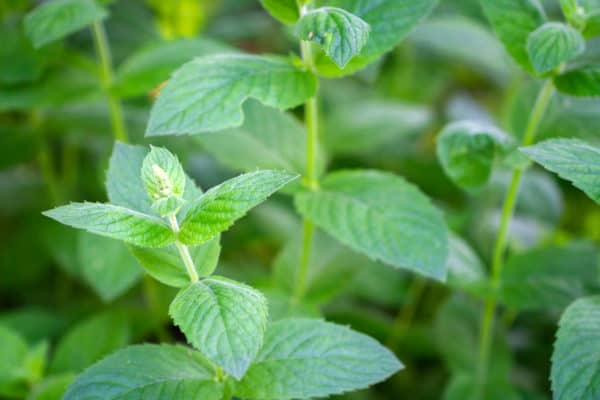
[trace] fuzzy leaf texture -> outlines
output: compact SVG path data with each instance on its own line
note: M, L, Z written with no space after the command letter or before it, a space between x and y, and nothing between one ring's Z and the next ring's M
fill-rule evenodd
M45 2L27 15L24 20L25 30L28 36L36 48L41 47L49 43L60 39L85 27L95 22L106 18L108 14L105 9L93 0L54 0Z
M308 41L312 41L320 44L325 52L340 69L344 68L350 60L360 52L367 42L369 35L370 28L368 24L360 18L343 9L332 7L324 7L309 11L303 15L296 27L296 34L301 40Z
M575 186L583 191L596 202L600 204L600 149L590 145L578 139L551 139L532 146L520 149L532 159L547 169L557 174L564 179L571 181Z
M246 372L262 345L268 312L266 300L261 293L248 286L221 277L212 277L195 283L180 291L170 306L169 312L175 323L182 330L189 342L205 356L239 381Z
M554 84L559 91L573 96L584 97L600 96L600 66L596 65L590 65L570 70L554 78Z
M320 0L316 2L316 6L326 6L340 8L345 10L365 21L371 28L367 42L358 56L354 57L350 63L342 70L326 56L318 57L316 61L318 71L325 76L334 77L346 75L364 68L398 45L425 17L429 15L437 4L438 0Z
M72 203L44 212L43 214L63 224L87 231L96 234L123 241L130 244L143 247L162 247L175 242L175 235L165 222L156 217L144 214L122 207L109 204L93 203Z
M568 307L560 321L552 359L551 381L552 381L553 400L596 400L600 392L600 382L597 378L600 374L600 297L596 296L578 300Z
M243 122L242 104L249 98L254 98L269 106L286 109L299 105L314 95L317 85L316 77L310 72L297 69L289 60L280 57L237 54L222 54L198 58L186 64L174 73L172 77L163 89L152 109L146 136L169 135L196 134L240 126Z
M255 361L244 378L235 389L235 395L247 399L290 399L326 397L332 395L365 388L384 380L401 369L402 365L390 351L368 336L351 330L346 327L318 320L304 319L286 319L270 325L266 333L264 345Z
M218 234L228 229L237 220L243 217L248 211L264 201L272 194L290 182L296 179L297 175L290 174L285 172L264 170L241 175L217 186L208 191L191 205L187 214L181 223L181 227L178 238L183 243L189 245L197 245L212 239Z
M198 353L188 348L171 345L147 345L130 346L105 358L88 369L77 377L64 396L62 400L149 400L172 399L207 400L220 400L224 389L214 380L215 372L213 366Z
M396 267L408 269L429 277L442 281L446 279L446 258L448 250L447 228L441 213L420 190L400 177L388 173L356 170L336 172L324 178L319 191L299 193L295 200L296 207L303 216L346 245L375 259L381 260Z
M528 36L547 20L542 6L539 0L480 0L482 7L496 34L514 60L528 72L533 72L533 67L529 58L527 47Z
M299 13L298 6L296 0L260 0L260 2L265 9L272 16L281 22L287 24L295 24L299 17Z
M489 181L493 167L495 157L498 149L508 147L512 142L511 137L495 127L471 121L463 121L450 124L442 131L437 141L437 155L445 172L457 185L466 190L473 191L480 189Z
M148 274L164 284L175 287L185 287L191 282L185 266L175 245L170 245L164 248L154 249L134 247L131 250L137 260ZM197 246L189 247L189 251L199 277L205 277L211 275L217 266L221 248L219 241L220 237L218 236L212 240Z
M533 67L536 73L540 75L551 71L557 68L564 63L571 60L581 54L585 51L585 41L581 33L568 25L556 22L549 22L540 27L529 36L527 43L527 50Z

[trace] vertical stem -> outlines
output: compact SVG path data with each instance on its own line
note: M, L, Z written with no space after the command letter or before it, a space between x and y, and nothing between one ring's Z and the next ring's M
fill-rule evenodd
M483 318L481 322L477 377L478 385L478 397L483 400L489 364L489 360L493 338L494 316L497 304L497 291L500 284L506 249L510 224L516 204L520 185L524 170L518 169L514 171L504 202L500 224L494 248L492 263L491 292L485 302ZM549 79L545 83L538 95L535 105L530 115L525 134L522 139L522 146L528 146L533 143L541 121L546 111L554 93L553 81Z
M178 240L175 243L177 248L186 268L188 274L192 283L197 282L199 279L195 266L194 262L189 252L189 248ZM179 227L177 219L175 214L169 214L168 218L171 228L175 233L179 232Z
M304 179L307 186L312 190L317 190L319 186L317 167L317 163L319 126L318 94L316 94L305 103L305 122L307 131L306 148L306 162ZM293 302L300 302L305 295L307 283L307 279L310 263L310 257L312 241L314 232L314 226L312 222L306 219L303 221L302 252L296 275ZM307 67L314 70L313 56L310 42L302 41L301 46L302 59ZM306 7L301 4L303 2L297 1L302 15L306 12Z
M103 23L98 21L93 24L92 30L98 56L100 63L100 70L103 90L105 91L110 114L112 128L115 139L125 143L128 143L128 135L126 129L123 113L120 100L111 92L111 88L113 81L112 58Z
M42 117L39 110L33 110L30 115L30 124L36 135L39 150L37 156L38 165L49 194L52 204L56 206L60 204L62 199L62 193L53 164L52 155L45 137L42 122Z

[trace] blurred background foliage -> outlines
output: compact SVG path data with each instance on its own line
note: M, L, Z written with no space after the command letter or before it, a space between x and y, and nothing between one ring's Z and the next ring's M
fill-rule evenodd
M372 335L395 351L408 368L374 389L343 397L350 399L460 399L465 378L474 367L480 314L480 279L485 275L509 173L500 171L483 191L465 195L445 177L435 155L435 138L441 127L449 121L464 119L492 121L516 137L522 134L538 85L518 71L490 30L476 0L441 0L439 7L402 44L380 62L353 77L322 82L323 160L333 168L377 168L403 175L423 189L444 211L454 233L450 262L467 271L444 286L376 263L349 251L324 234L316 236L306 305L291 307L287 301L298 252L299 221L288 198L280 195L255 211L223 236L219 274L254 284L268 294L272 320L286 314L321 315ZM71 201L105 199L104 178L114 141L91 33L85 29L65 40L35 50L23 33L23 16L39 2L28 0L0 0L0 285L0 398L56 399L75 374L103 356L129 343L184 340L169 320L166 309L175 292L143 276L141 268L123 245L66 228L42 217L40 211ZM497 399L550 399L548 376L556 322L561 310L573 299L597 290L598 241L600 237L600 212L585 195L538 168L528 171L510 236L511 255L506 268L501 297L504 306L501 327L493 355L493 376L499 376ZM131 142L164 144L178 155L190 173L204 189L232 176L235 166L220 162L219 149L237 140L234 131L219 143L203 137L177 137L149 141L142 138L150 107L160 85L176 67L197 56L230 47L258 53L297 53L291 31L271 19L256 0L105 0L111 15L105 22L115 67L113 92L122 99ZM540 137L577 136L596 143L600 126L600 99L578 99L557 95L542 125ZM600 41L592 42L583 57L600 59ZM21 373L5 376L3 367L17 362L23 365ZM560 16L558 1L545 0L550 15ZM276 110L263 109L262 121L277 119ZM249 118L242 129L262 129Z

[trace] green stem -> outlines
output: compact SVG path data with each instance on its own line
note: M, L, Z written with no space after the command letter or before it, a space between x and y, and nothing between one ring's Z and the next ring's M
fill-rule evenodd
M418 305L424 293L427 284L427 280L417 275L412 282L407 294L407 301L394 320L387 342L387 347L394 351L398 346L399 341L410 326L416 313Z
M62 192L60 188L59 181L53 165L52 155L45 137L42 122L42 116L40 110L33 110L30 116L30 124L33 130L36 131L39 150L37 156L38 165L46 186L53 205L59 205L62 201Z
M112 93L111 88L113 81L112 58L103 23L99 21L93 24L92 30L98 56L100 63L100 70L102 86L106 96L109 109L112 128L115 139L125 143L129 142L122 108L120 100Z
M189 252L189 248L178 240L175 243L177 248L186 268L188 274L192 283L198 282L199 279L194 262ZM175 214L169 214L168 218L171 228L175 233L179 232L179 225Z
M308 188L316 191L319 187L317 164L319 125L318 94L316 94L305 103L305 122L307 131L306 148L306 161L304 181ZM306 219L303 221L302 252L301 257L296 275L293 301L297 303L301 302L305 294L307 287L307 279L310 263L310 257L312 242L314 231L314 226L312 222ZM301 41L301 52L303 61L308 68L314 69L313 56L310 42ZM298 2L301 13L305 13L307 9Z
M493 334L494 318L497 305L497 291L500 284L509 231L510 223L513 216L524 171L518 168L513 174L504 202L500 224L494 248L492 263L491 291L485 303L483 317L481 323L478 362L478 382L479 398L483 399L487 377ZM530 115L526 130L522 140L522 146L528 146L533 144L541 122L554 93L554 88L552 80L547 80L539 93L534 107Z

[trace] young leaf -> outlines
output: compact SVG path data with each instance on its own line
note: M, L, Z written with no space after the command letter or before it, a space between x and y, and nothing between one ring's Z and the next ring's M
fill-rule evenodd
M497 149L508 147L512 142L511 137L494 127L470 121L462 121L449 124L441 133L437 142L437 155L445 172L457 185L466 190L478 190L489 181Z
M44 212L43 214L61 223L96 234L124 241L130 244L143 247L163 247L175 242L175 235L165 222L156 217L144 214L122 207L109 204L93 203L73 203Z
M598 291L600 284L597 278L600 271L598 267L598 250L590 243L575 243L568 246L547 246L530 250L510 258L503 269L499 296L502 302L513 309L526 310L562 309L576 299Z
M542 24L546 21L545 13L539 0L481 0L480 3L495 32L515 61L527 71L532 72L533 70L526 46L530 33L534 31Z
M130 327L125 315L121 313L107 312L82 321L75 325L61 340L57 346L49 369L54 373L71 372L79 372L108 354L128 344L130 340Z
M174 73L170 81L163 89L152 109L146 134L150 136L176 134L195 134L239 126L243 123L242 105L250 96L269 106L285 109L299 105L315 93L317 81L312 73L297 69L292 62L282 58L239 54L222 54L198 58L186 64ZM222 106L216 107L217 102Z
M600 354L600 297L596 296L580 299L573 303L565 312L560 321L552 358L552 369L551 376L553 396L554 400L594 400L600 391L600 381L596 378L600 373L600 364L598 360L598 354Z
M447 229L442 215L417 188L403 179L392 174L375 171L357 171L334 172L323 180L321 189L317 191L301 193L296 196L295 203L298 210L302 215L345 244L358 251L399 268L405 268L442 281L446 278Z
M223 389L220 384L215 381L215 372L213 367L198 353L182 346L164 345L147 345L132 346L117 352L105 358L88 369L76 378L75 382L70 387L62 400L119 400L127 398L129 400L156 399L187 399L220 400L223 394Z
M234 169L249 172L258 169L278 169L300 173L304 171L306 158L305 154L306 130L296 118L289 114L273 108L265 106L254 100L248 100L244 106L245 119L243 125L239 127L225 130L213 135L199 135L195 138L202 144L204 148L224 164Z
M308 12L301 17L296 27L296 34L301 40L318 42L325 52L340 69L343 69L352 58L358 54L366 44L369 34L370 28L368 24L360 18L343 9L332 7L322 7Z
M299 17L299 13L298 6L296 0L260 0L262 5L273 17L286 24L295 24Z
M410 32L415 26L431 12L437 3L438 0L318 0L315 5L340 8L345 10L365 21L371 28L367 42L358 56L354 57L343 70L333 63L329 57L317 57L316 63L318 71L323 75L332 77L346 75L362 69L398 45Z
M164 148L151 147L151 151L145 158L142 165L141 175L146 191L152 202L152 209L162 217L172 214L176 214L180 210L184 203L183 197L186 181L186 175L177 157Z
M271 324L267 331L263 348L244 378L234 389L235 396L251 399L289 399L325 397L350 391L366 388L391 376L403 367L393 354L370 337L341 326L319 320L303 319L287 319Z
M554 83L556 87L560 92L575 96L583 97L600 96L600 66L596 65L589 65L583 67L570 70L554 78Z
M77 243L79 264L83 278L105 302L113 301L134 285L141 277L143 272L125 244L115 240L79 231Z
M28 351L28 346L24 339L11 329L0 325L0 385L6 383L12 382L16 380L25 378L22 368Z
M164 284L175 287L185 287L190 283L190 279L179 253L174 244L166 247L158 249L152 249L137 247L131 249L133 254L148 274ZM189 251L195 266L199 277L206 277L212 274L217 266L218 261L221 248L219 241L219 235L217 237L208 242L195 246L190 247Z
M24 23L26 32L36 49L46 44L62 38L108 16L106 10L93 0L54 0L46 2L35 9L25 17Z
M552 139L540 143L520 150L526 154L532 159L547 169L557 174L561 177L572 182L578 188L582 190L591 198L596 202L600 204L600 149L597 148L577 139Z
M581 54L585 51L585 41L581 33L568 25L556 22L548 22L530 34L527 41L527 51L533 67L536 73L541 75L557 68L564 63L571 60Z
M297 175L290 174L285 172L264 170L241 175L211 189L190 206L189 210L182 222L178 238L183 243L189 245L197 245L212 239L218 234L228 229L237 220L241 218L251 209L264 201L272 194L290 182L296 179Z
M175 323L182 330L189 342L205 356L235 378L241 379L262 346L268 311L266 301L262 294L248 286L221 277L212 277L195 283L180 291L170 306L169 312Z

